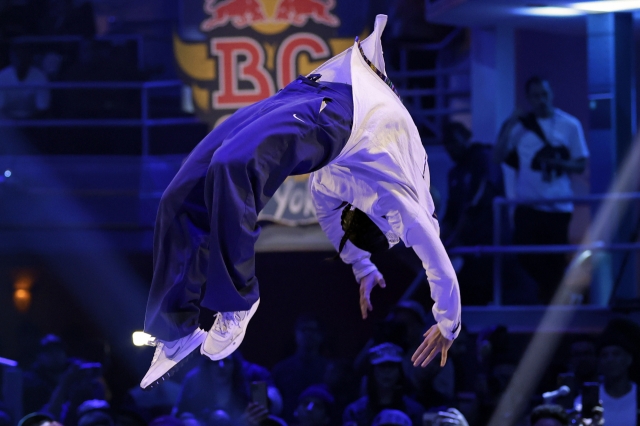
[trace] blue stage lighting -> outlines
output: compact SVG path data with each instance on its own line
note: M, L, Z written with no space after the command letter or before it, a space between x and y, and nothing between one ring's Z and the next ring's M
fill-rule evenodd
M587 13L581 10L574 9L566 7L544 6L536 6L534 7L523 7L514 9L514 13L520 15L534 16L549 17L572 17L584 15Z
M605 1L600 1L582 2L570 4L570 7L579 10L589 12L599 12L604 13L628 11L640 9L640 0L609 0Z

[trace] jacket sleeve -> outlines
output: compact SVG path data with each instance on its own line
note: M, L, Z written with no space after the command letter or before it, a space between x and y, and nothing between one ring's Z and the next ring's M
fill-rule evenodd
M343 201L330 194L322 184L314 182L313 175L310 181L310 190L314 206L316 210L316 215L320 225L336 250L338 252L340 241L344 234L341 224L341 216L344 205ZM361 278L377 270L376 266L371 262L370 258L371 254L354 246L351 242L347 242L340 256L344 262L351 265L356 279L359 282Z
M384 210L388 221L392 228L402 239L407 247L412 247L422 262L429 282L431 297L434 301L432 312L434 317L443 336L451 340L455 339L459 333L461 321L461 303L459 285L454 269L439 236L439 226L436 219L429 214L413 197L393 190L390 195L379 199L379 207Z

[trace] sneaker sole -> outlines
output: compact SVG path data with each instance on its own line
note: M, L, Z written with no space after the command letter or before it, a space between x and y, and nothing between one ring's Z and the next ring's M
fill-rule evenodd
M244 338L246 330L246 326L232 343L220 352L215 354L210 354L205 350L204 345L205 347L206 337L200 348L200 353L213 361L217 361L227 357L233 353L241 344ZM250 311L249 318L247 322L248 327L248 323L253 316L257 310L259 305L259 298L258 301L254 303Z
M163 375L155 381L151 383L146 387L140 386L143 391L148 391L162 383L177 372L182 369L183 366L188 363L184 361L188 361L195 357L197 353L195 349L186 356L180 361L171 368Z
M201 338L193 339L190 346L185 350L186 354L164 373L155 380L148 385L143 387L141 382L140 386L143 390L147 390L152 388L156 386L165 380L172 375L177 371L184 365L184 361L191 358L194 353L198 347L204 343L204 339L206 339L206 332L204 338L200 341ZM204 331L201 330L203 334ZM201 341L198 343L196 342Z

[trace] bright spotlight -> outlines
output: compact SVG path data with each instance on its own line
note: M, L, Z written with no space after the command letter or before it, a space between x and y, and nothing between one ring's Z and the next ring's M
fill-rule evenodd
M544 6L538 6L536 7L523 7L514 9L514 13L520 15L530 16L553 17L571 17L585 15L585 11L570 8L566 7Z
M604 1L581 2L570 4L572 8L588 12L598 12L605 13L627 11L638 9L640 9L640 0L608 0Z
M148 334L140 331L135 331L132 335L133 344L136 346L140 346L151 345L155 340L155 338Z
M11 170L5 170L4 175L7 178L11 177L12 173Z

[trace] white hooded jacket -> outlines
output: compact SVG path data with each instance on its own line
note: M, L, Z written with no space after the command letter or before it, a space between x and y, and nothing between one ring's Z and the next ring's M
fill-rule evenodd
M439 237L439 225L434 213L435 207L429 191L430 179L426 153L417 129L410 115L398 97L364 60L356 45L326 62L312 73L322 75L321 80L352 84L354 111L352 134L341 152L330 164L311 174L310 188L320 225L336 249L344 233L341 226L341 204L344 200L366 213L387 236L401 238L407 247L412 247L421 260L429 281L432 298L435 302L432 311L442 335L451 340L458 336L461 319L460 293L457 279L449 258ZM365 55L381 72L386 73L380 38L387 19L386 15L377 15L373 33L360 43ZM371 255L348 242L341 254L342 261L352 265L357 281L377 269L370 259Z

